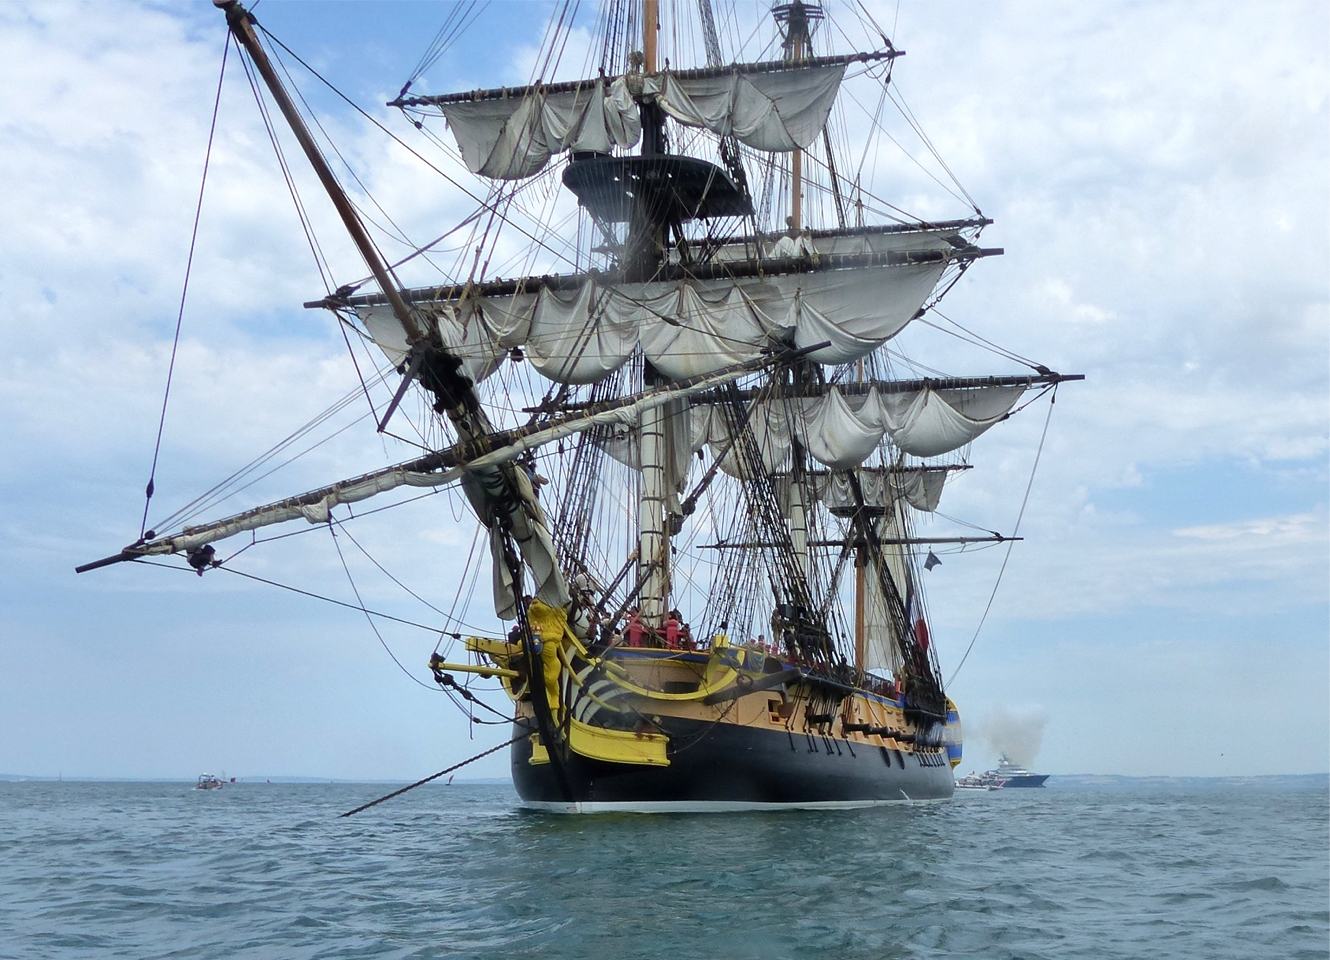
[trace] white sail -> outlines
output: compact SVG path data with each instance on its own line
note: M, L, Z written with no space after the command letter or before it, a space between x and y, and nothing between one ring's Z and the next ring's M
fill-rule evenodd
M950 251L968 248L970 243L955 230L914 228L907 230L857 230L816 232L812 230L793 236L785 232L775 237L745 238L729 242L719 247L712 256L712 262L743 263L754 257L755 246L760 246L762 255L768 259L795 258L814 260L825 257L852 255L903 253L922 250Z
M720 75L693 76L687 71L589 81L570 90L535 87L480 92L472 99L451 98L437 105L447 120L466 165L474 173L494 179L523 179L541 171L553 155L563 151L609 153L614 149L634 146L642 132L638 106L628 83L641 81L640 99L657 102L668 115L684 125L703 128L722 136L733 136L752 148L773 153L808 148L822 133L845 71L846 62L750 72L739 67Z
M552 155L565 150L609 153L613 147L629 147L639 140L641 129L638 109L622 77L607 85L603 80L589 81L586 86L570 91L545 94L540 88L515 91L512 97L486 98L441 104L441 108L469 170L493 179L522 179L543 170Z
M912 507L923 512L933 512L937 508L946 479L946 473L943 469L902 468L885 470L863 469L856 474L866 506L888 508L898 499L902 499ZM812 496L830 508L844 510L853 509L857 505L849 479L841 472L833 472L827 475L810 477L807 484Z
M899 674L901 668L900 647L896 635L897 626L889 611L878 573L871 563L864 580L865 644L863 670ZM900 550L884 548L883 557L888 572L899 590L904 581L904 559ZM885 538L899 537L899 530L894 518L889 516L873 522L877 525L879 536Z
M875 387L865 396L845 398L835 386L822 397L757 402L748 419L767 472L777 472L786 466L794 434L814 460L834 470L847 470L864 462L887 435L900 451L919 457L939 456L964 446L1005 417L1027 386L1023 385L940 390L929 388L881 395ZM730 433L721 407L694 407L694 449L708 447L714 457L721 457L721 469L735 477L746 475L733 451L728 453Z
M721 136L733 136L748 146L765 152L784 152L807 148L820 136L838 92L847 64L840 63L767 72L744 72L738 69L718 76L692 77L667 71L645 79L644 94L656 94L656 101L670 117L685 125L703 128Z
M566 291L543 286L538 291L420 303L417 309L437 322L446 347L462 359L469 377L478 382L491 373L513 348L520 347L540 374L563 384L595 383L624 364L638 346L657 369L671 379L683 379L756 358L778 341L791 339L797 347L828 343L809 358L827 364L845 363L871 353L909 323L936 284L947 262L942 261L749 277L603 285L590 276ZM400 324L387 306L358 307L359 318L388 358L399 365L406 356L407 344Z
M953 451L969 443L1005 417L1026 389L1024 385L1011 386L988 386L975 389L947 390L924 389L917 392L879 395L876 390L870 392L854 415L858 422L880 424L900 450L918 457L934 457Z

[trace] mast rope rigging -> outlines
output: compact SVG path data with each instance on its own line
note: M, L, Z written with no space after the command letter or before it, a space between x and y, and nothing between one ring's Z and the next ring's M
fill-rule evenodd
M286 584L225 566L218 566L211 568L224 572L344 608L354 610L431 633L436 634L441 632L437 626L430 626L319 594ZM180 572L195 574L194 570L188 567L140 558L136 558L128 562Z
M338 311L337 316L338 322L337 326L342 335L369 409L370 415L375 422L379 421L378 414L368 388L346 328L351 325Z
M1009 542L991 593L975 631L964 653L948 681L947 686L951 686L960 670L966 661L976 641L990 611L1015 543L1014 539ZM1018 532L1028 501L1046 438L1056 398L1056 386L1054 384L1046 418L1029 479L1012 533L1013 539Z
M413 84L440 59L463 34L470 28L489 5L489 0L484 0L477 9L476 0L470 0L466 4L458 3L451 7L447 16L408 77L399 94L399 98L405 95Z
M948 323L956 327L972 338L975 345L982 345L998 355L1024 364L1041 373L1048 368L1011 350L986 339L940 311L935 303L929 310ZM925 324L946 333L951 332L919 317Z
M467 717L470 723L485 725L509 724L518 722L517 718L508 716L480 699L466 686L458 683L450 673L442 672L436 675L436 681L442 691ZM501 718L499 721L476 718L473 711L468 710L455 699L454 692L465 701L479 706Z
M240 493L311 452L367 418L369 413L362 414L333 432L263 473L253 477L239 486L233 486L269 461L274 456L343 409L360 394L354 389L348 396L344 397L325 413L320 415L276 445L267 453L239 470L207 492L157 525L162 528L180 525Z
M363 602L340 545L333 520L330 514L327 526L340 561L357 602L358 609L365 615L366 619L380 644L400 670L415 683L420 686L432 691L436 689L415 676L403 665L388 645Z
M458 580L458 586L449 612L446 616L449 621L465 625L462 621L455 616L461 595L471 571L471 567L484 525L477 524L471 547L461 576ZM433 653L437 654L447 633L440 632L439 640L435 645ZM466 605L462 609L469 609L471 591L469 591ZM473 577L472 584L472 591L474 591L475 582ZM479 573L480 566L478 564L475 572Z
M446 181L482 207L489 210L528 239L564 262L576 266L575 261L560 253L543 240L510 219L489 200L481 198L404 141L351 99L256 20L253 24L271 41L287 53L324 85L364 118Z
M890 132L883 128L879 132L896 145L907 158L917 166L920 170L954 198L962 202L967 202L978 213L982 214L969 195L962 196L964 189L959 193L930 170L902 145ZM952 180L958 188L960 187L952 174ZM929 149L937 157L930 144ZM854 99L851 92L850 98Z
M895 49L892 41L861 0L855 0L857 10L855 10L856 15L862 24L865 19L891 49ZM833 19L833 23L846 39L850 39ZM896 9L896 17L899 17L899 0ZM897 28L893 23L893 36Z
M261 90L248 60L241 56L241 62L268 136L277 158L282 175L292 199L303 231L326 290L330 291L336 288L331 276L330 268L314 233L312 225L287 162Z
M213 109L186 265L167 375L149 477L145 490L145 504L141 521L140 536L145 534L150 503L155 491L155 473L159 457L174 370L182 328L183 316L196 245L203 201L210 164L211 152L214 140L231 39L228 32L224 45L223 54Z
M897 107L910 126L942 168L948 175L978 215L983 216L982 212L967 190L963 186L936 149L909 107L905 100L898 84L893 87L886 87L887 95Z
M380 564L354 537L345 527L343 521L339 520L330 514L328 523L336 525L368 560L382 573L405 592L437 614L444 617L445 621L461 626L468 626L431 603L410 588ZM441 635L447 632L441 630Z
M474 212L465 218L456 225L432 241L416 249L411 254L387 265L390 270L395 270L419 256L431 250L438 244L463 228L470 225L486 211L482 209ZM373 279L373 275L369 274L340 288L339 292L347 294L353 293L366 283ZM440 268L439 273L445 273ZM433 262L426 259L433 266Z
M272 57L287 79L288 84L303 105L306 114L322 136L327 145L340 161L342 165L364 194L387 222L392 229L386 228L367 213L365 209L348 195L348 200L361 220L373 225L382 235L415 251L412 256L424 254L424 249L416 245L377 200L329 135L292 76L284 60L275 50ZM325 151L320 146L320 152L326 163L327 159ZM426 257L426 261L437 270L440 269Z

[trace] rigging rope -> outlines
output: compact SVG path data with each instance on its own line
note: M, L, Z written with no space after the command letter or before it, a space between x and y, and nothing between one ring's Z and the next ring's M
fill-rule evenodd
M213 568L227 573L292 592L307 597L349 609L356 610L387 620L399 623L436 634L442 632L436 627L419 623L318 594L285 584L224 566L218 566ZM193 574L196 572L190 568L138 558L129 562Z
M228 33L225 43L210 127L201 180L174 336L149 478L145 491L145 504L141 522L140 537L144 535L147 528L147 518L151 500L155 491L155 472L158 462L171 386L182 326L184 310L192 267L211 156L231 39Z
M975 632L961 659L947 683L948 687L952 684L971 651L990 611L1015 543L1014 539L1009 542L992 591ZM1056 397L1056 384L1052 391L1048 411L1027 486L1012 534L1013 539L1019 530L1030 494L1044 445Z
M417 684L430 690L434 689L413 675L401 662L389 647L365 606L348 566L340 546L331 515L327 524L330 533L340 561L357 601L358 607L363 613L381 645L401 671Z
M489 5L489 0L485 0L477 9L475 0L471 0L466 4L457 4L451 8L448 15L412 71L399 93L399 97L405 96L410 88L474 23Z
M533 243L538 245L560 259L575 265L575 261L561 254L547 243L514 222L498 209L495 203L482 199L413 148L357 104L281 41L260 25L256 24L266 37L292 57L330 90L368 121L466 196L490 211L522 234Z
M526 731L509 740L461 762L370 802L339 815L339 818L346 818L401 795L411 790L437 779L462 767L492 754L529 736Z

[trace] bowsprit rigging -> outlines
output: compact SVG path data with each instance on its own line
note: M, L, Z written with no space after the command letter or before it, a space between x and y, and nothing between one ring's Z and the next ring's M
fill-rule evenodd
M432 243L388 265L359 206L345 193L265 47L266 34L237 0L217 0L235 41L295 136L378 288L346 285L310 303L378 349L397 373L390 403L370 406L379 432L422 401L413 426L427 449L410 459L216 520L144 535L118 553L77 569L176 554L201 575L219 565L216 543L295 519L342 530L338 510L402 487L456 491L473 512L489 554L494 616L512 626L463 640L473 662L451 663L436 649L428 665L444 692L513 724L512 777L525 804L557 812L744 809L769 806L856 805L949 797L961 747L959 715L946 693L921 578L938 563L932 545L1014 542L1001 534L922 536L917 523L935 514L946 484L980 436L1067 379L944 318L947 333L1034 372L980 376L895 376L894 337L926 316L975 262L1003 252L978 243L989 222L955 182L970 210L957 219L911 219L875 193L872 168L836 157L856 141L876 151L883 104L892 102L931 154L932 145L889 84L900 50L870 21L868 49L833 51L830 11L800 0L772 7L761 55L727 58L709 1L674 7L681 20L665 31L657 0L611 0L602 10L600 57L579 79L556 79L577 7L560 6L528 84L441 95L412 93L423 72L485 9L472 4L453 13L392 105L444 154L487 186L479 208ZM397 271L439 267L421 253L453 237L456 263L431 282L403 283ZM457 673L498 681L512 715L482 702ZM879 105L854 126L845 103Z

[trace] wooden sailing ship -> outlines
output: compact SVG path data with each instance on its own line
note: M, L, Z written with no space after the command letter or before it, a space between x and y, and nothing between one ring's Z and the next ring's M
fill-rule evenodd
M394 102L420 126L443 117L470 172L494 185L478 209L493 221L524 183L557 178L591 237L575 271L505 278L486 274L495 237L481 236L468 268L430 287L405 287L375 245L274 68L255 18L235 0L215 0L337 208L379 289L342 288L313 302L376 344L402 377L380 431L412 390L422 393L445 441L414 459L222 519L163 534L151 531L116 555L81 568L176 554L201 573L217 565L216 542L286 520L328 523L336 508L403 487L461 489L489 541L495 613L513 626L505 635L466 637L467 663L436 653L429 665L441 686L458 688L457 675L497 678L513 707L512 780L525 803L552 811L685 810L868 804L949 798L961 749L959 715L945 693L920 585L916 511L933 511L953 460L940 461L1007 416L1024 392L1067 379L1042 367L1018 376L893 379L884 346L935 303L974 261L1001 252L977 244L987 219L869 222L875 200L837 171L829 118L850 69L886 84L898 52L882 34L879 49L838 54L813 50L822 8L799 0L773 8L780 53L757 62L724 64L707 0L698 5L708 63L680 70L657 56L660 11L655 1L607 3L606 58L598 77L436 96L403 94ZM519 404L515 367L540 391Z

